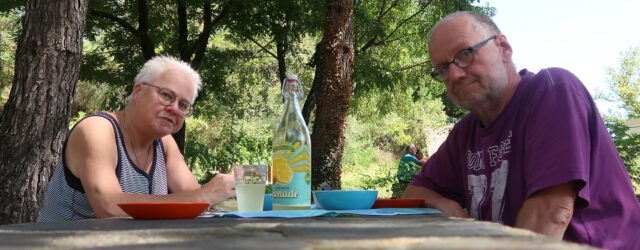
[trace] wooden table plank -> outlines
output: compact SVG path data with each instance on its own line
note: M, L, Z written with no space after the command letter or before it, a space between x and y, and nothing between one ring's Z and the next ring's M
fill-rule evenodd
M202 218L186 220L135 220L128 218L102 219L59 223L24 224L0 226L0 246L15 249L39 248L60 249L83 248L104 248L183 249L187 248L202 249L367 249L521 249L591 249L587 246L555 240L524 230L515 229L494 223L448 218L441 215L405 215L403 216L354 216L293 219L243 218Z

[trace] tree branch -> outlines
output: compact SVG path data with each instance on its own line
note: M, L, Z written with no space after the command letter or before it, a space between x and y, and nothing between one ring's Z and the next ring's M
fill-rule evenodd
M407 70L424 65L424 64L428 64L431 62L428 60L426 61L420 62L420 63L407 66L403 67L393 70L394 72L397 71L402 71Z
M405 24L410 20L417 16L419 14L423 12L427 9L427 7L431 5L432 0L427 3L418 11L409 17L402 21L400 23L384 40L388 39L389 38Z
M102 18L116 22L116 23L136 37L140 38L140 33L139 35L138 30L124 20L116 16L109 13L104 12L93 9L89 9L89 16L93 16Z
M380 10L380 12L377 19L376 20L373 25L374 29L380 25L380 23L385 16L394 8L399 5L398 0L397 0L393 2L392 3L386 10L384 8L386 4L386 0L382 3ZM357 55L361 52L363 53L368 49L373 46L377 43L379 43L375 41L378 39L378 35L376 33L373 38L368 41L360 50L355 51L355 55Z
M422 34L423 33L415 32L417 33L412 33L404 35L403 36L388 40L378 42L374 43L372 43L370 47L373 47L387 44L401 40L406 38L409 37L416 35Z
M147 4L146 0L138 0L138 21L139 25L138 30L140 41L140 43L145 61L151 59L155 54L153 41L150 37L148 32L149 28L148 23L148 13Z
M403 37L390 40L386 40L391 37L401 28L409 21L414 18L418 15L426 10L428 6L430 6L433 0L431 0L424 5L421 9L409 17L403 20L396 26L394 30L381 41L376 41L377 36L368 41L362 48L356 51L356 55L360 53L364 53L367 49L390 42L399 40L409 35ZM387 14L393 7L397 6L398 2L396 0L384 13L381 8L381 13L378 19L374 25L377 26L381 20L383 16Z
M267 53L272 56L272 57L277 59L277 55L276 55L269 51L266 47L262 45L254 39L250 37L246 38L249 40L260 47L261 49ZM275 40L275 39L266 44L268 45L274 42Z
M186 62L190 62L191 56L192 51L187 47L188 37L187 13L186 9L187 9L186 5L185 0L177 0L178 26L178 47L180 59ZM206 17L206 12L205 15Z
M147 60L154 56L155 54L153 42L148 34L148 14L147 9L146 0L139 0L138 3L138 13L139 11L138 21L139 27L137 29L123 19L110 13L105 12L93 9L89 9L89 15L102 18L113 21L120 26L139 39L139 42L141 46L144 59Z
M394 69L387 68L383 67L374 67L379 70L386 71L397 72L407 70L421 66L427 64L431 63L430 62L429 60L415 64L406 66Z
M195 51L195 55L193 60L191 61L191 65L194 69L198 68L204 56L210 35L214 26L222 21L225 16L229 13L231 6L232 0L228 0L224 5L222 11L211 21L211 3L209 2L205 3L204 8L204 15L203 17L204 21L203 30L198 37L194 45L193 51Z

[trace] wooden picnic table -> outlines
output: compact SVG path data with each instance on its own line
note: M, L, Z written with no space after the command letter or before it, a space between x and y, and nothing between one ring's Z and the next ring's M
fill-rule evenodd
M146 249L184 249L188 248L203 249L590 249L590 247L552 239L528 231L513 228L494 223L452 218L441 215L398 215L394 216L356 216L322 217L290 219L276 218L203 218L172 220L137 220L130 218L97 219L56 223L37 223L6 225L0 226L0 248L21 249L75 249L79 248Z

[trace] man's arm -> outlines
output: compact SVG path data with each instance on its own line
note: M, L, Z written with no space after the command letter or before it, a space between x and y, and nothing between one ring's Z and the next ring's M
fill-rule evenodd
M572 217L575 202L577 195L575 188L572 182L568 182L540 190L536 192L525 201L517 216L515 227L527 229L554 238L562 239L568 225Z
M434 208L439 210L445 215L454 217L469 218L469 217L459 203L453 200L446 198L434 191L425 187L415 186L410 184L405 191L402 198L415 198L424 199L424 203L426 207L430 208Z

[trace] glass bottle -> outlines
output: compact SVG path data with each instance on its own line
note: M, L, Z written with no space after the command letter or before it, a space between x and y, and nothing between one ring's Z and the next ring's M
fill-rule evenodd
M274 133L273 142L273 175L274 183L272 191L273 193L273 210L286 210L309 209L311 204L311 142L308 128L302 116L299 100L303 98L303 90L297 75L288 75L284 81L282 87L282 92L284 99L284 110L280 121L277 125Z

